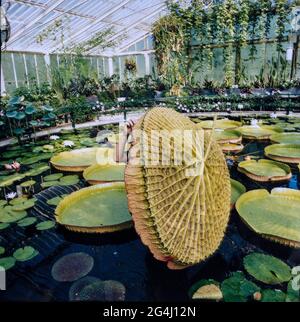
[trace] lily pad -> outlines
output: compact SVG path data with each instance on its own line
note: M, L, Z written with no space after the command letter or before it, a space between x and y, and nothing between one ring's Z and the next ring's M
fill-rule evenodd
M282 132L284 131L279 127L273 126L244 126L237 129L237 130L241 132L243 138L257 140L264 140L269 139L271 135Z
M25 218L17 222L17 225L20 227L27 227L35 223L38 220L34 217L28 217L26 218Z
M13 257L18 261L25 262L23 261L28 261L32 259L38 255L40 253L32 247L30 246L25 246L24 248L20 248L16 250L13 254Z
M233 208L236 202L241 195L246 192L246 190L245 186L241 183L233 179L231 179L231 208Z
M9 227L11 225L8 223L0 223L0 230L3 230Z
M26 181L22 183L21 182L21 186L27 188L25 187L30 187L34 185L36 182L37 181L31 180L27 181Z
M300 142L300 133L294 132L296 133L283 133L275 134L270 137L271 141L276 142L274 143L289 144L296 144Z
M250 178L256 181L264 182L271 181L279 181L291 179L292 175L291 170L289 166L283 163L264 159L257 160L259 161L252 160L240 162L238 166L238 170L243 173Z
M242 195L236 202L236 208L243 221L254 231L262 236L280 243L286 245L293 247L300 247L300 191L286 188L274 188L270 193L266 190L262 189L249 191Z
M1 246L0 247L0 255L3 255L5 252L5 248Z
M242 138L242 136L240 132L235 130L226 130L216 129L214 132L214 137L217 142L221 144L230 143L237 143L241 142Z
M125 165L126 164L106 165L102 165L96 164L84 170L83 175L84 179L90 183L91 184L96 184L108 182L119 182L124 181Z
M290 163L294 163L298 164L300 161L300 144L272 144L274 145L267 146L264 151L265 151L265 155L270 158L275 160Z
M0 200L0 207L2 207L6 205L7 203L7 201L5 200Z
M262 297L261 302L285 302L286 298L286 294L280 290L267 289L262 291Z
M27 216L27 215L26 211L14 211L10 208L7 210L6 208L0 215L0 223L4 223L7 224L16 222L22 219Z
M55 227L55 222L51 221L44 221L40 223L39 222L36 226L36 229L41 231L50 229L54 227Z
M240 122L227 119L222 119L220 120L216 120L215 122L212 120L203 121L198 123L198 126L203 128L204 129L212 129L214 126L215 128L216 129L235 129L241 126L243 124Z
M219 283L212 279L204 280L206 279L202 280L201 280L194 284L192 286L189 290L188 294L191 299L199 299L216 300L220 300L223 298L222 293L219 287Z
M59 186L60 184L60 182L58 181L47 181L49 182L45 182L41 183L41 187L44 188L46 188L54 186Z
M35 203L35 199L29 199L31 200L27 200L23 203L17 204L12 207L12 210L15 211L21 211L26 210L30 208L34 207Z
M230 277L222 282L221 286L222 294L223 292L223 297L225 302L248 302L246 301L253 297L253 294L260 291L260 289L257 285L250 281L246 279L243 273L241 272L236 272Z
M253 253L246 256L243 261L246 271L252 276L259 281L264 283L273 285L278 284L289 281L291 278L291 268L286 264L277 258L272 256L259 253Z
M79 183L79 181L80 181L78 176L76 175L67 175L69 176L64 176L59 180L59 184L63 186L74 185Z
M87 148L85 149L80 149L66 152L62 152L59 154L51 158L51 163L56 169L64 171L68 171L79 172L92 165L97 163L106 164L109 162L109 159L113 158L113 149L105 148Z
M74 253L66 255L59 259L53 266L51 272L53 279L60 282L72 282L77 280L87 275L92 269L94 265L94 259L89 255L85 253L80 252Z
M64 199L58 196L56 197L55 197L51 199L47 200L47 204L53 206L57 206L60 202L61 201Z
M43 180L47 182L48 181L56 181L60 179L62 176L63 178L63 174L61 173L54 173L56 174L52 174L44 177Z
M124 183L109 183L88 187L75 192L64 198L62 202L58 206L55 211L57 221L71 230L81 232L103 233L116 231L128 228L132 226L132 220L128 210L127 199L125 191Z
M3 257L5 258L0 258L0 265L4 270L8 270L15 266L16 260L14 257Z

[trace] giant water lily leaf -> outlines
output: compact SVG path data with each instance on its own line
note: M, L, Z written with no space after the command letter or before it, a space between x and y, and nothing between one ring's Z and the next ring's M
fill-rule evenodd
M270 137L271 141L272 141L276 143L289 144L299 144L300 140L300 133L278 133L280 134L275 134Z
M17 225L20 227L27 227L35 223L38 220L34 217L28 217L26 218L25 218L17 222Z
M84 179L90 183L93 184L103 183L105 182L124 181L125 165L126 164L106 165L102 165L96 164L84 170L83 175Z
M285 302L286 298L286 294L280 290L277 290L267 289L262 291L262 297L261 301L264 302Z
M246 256L243 261L246 271L256 279L267 284L278 284L289 281L291 278L291 268L286 264L282 261L272 256L259 253L253 253Z
M88 148L84 149L80 149L61 153L51 158L50 162L51 162L53 166L59 170L66 171L75 171L73 172L81 171L90 166L97 163L106 164L113 158L113 149L105 148Z
M125 192L123 183L110 183L90 187L79 190L64 198L62 202L58 206L55 211L57 222L72 230L82 232L111 232L131 227L131 217L128 210L126 194Z
M55 227L55 222L51 221L46 221L39 223L36 225L36 229L40 231L47 230L52 228Z
M282 132L284 131L280 128L275 126L244 126L237 129L237 130L241 132L243 138L260 140L269 139L271 135Z
M16 261L14 257L3 257L5 258L0 258L0 267L1 267L6 270L8 270L15 266Z
M289 163L299 163L300 161L300 144L275 144L273 145L267 146L264 151L266 156L272 159Z
M54 181L59 180L62 176L63 178L63 174L61 173L54 173L56 174L52 174L44 177L43 180L47 182L48 181Z
M13 256L17 261L21 261L22 262L30 260L37 256L40 253L32 247L30 246L25 246L24 248L20 248L16 250L13 254Z
M243 124L240 122L227 119L222 119L220 120L216 120L215 122L212 120L205 121L199 122L197 126L198 126L204 129L212 129L214 126L215 128L216 129L234 129L239 127Z
M246 189L244 185L237 181L233 179L231 179L231 206L233 207L236 202L241 195L246 192Z
M216 281L212 279L207 279L209 280L201 280L191 286L188 293L189 297L193 299L198 299L217 300L221 300L223 296L221 291L219 287L219 283Z
M291 170L289 166L280 162L273 161L271 160L261 159L257 161L252 160L240 162L238 166L238 170L254 180L263 182L272 181L279 181L286 180L290 179L292 175Z
M222 282L221 286L222 294L223 292L223 297L225 302L248 302L246 301L252 298L253 298L254 293L259 292L260 288L255 284L251 281L247 280L242 272L236 272L230 277Z
M216 129L213 134L216 141L221 144L230 143L238 143L242 140L242 136L240 132L236 130L228 130Z
M274 188L270 193L266 190L262 189L249 191L241 196L236 203L236 209L243 220L251 229L267 238L289 246L298 247L300 246L300 191L291 189L281 188Z

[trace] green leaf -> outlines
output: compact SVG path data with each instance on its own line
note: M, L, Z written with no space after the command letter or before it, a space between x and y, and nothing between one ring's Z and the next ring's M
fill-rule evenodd
M20 184L22 185L19 186L24 187L31 187L32 186L37 182L33 180L28 180L30 181L26 181Z
M32 105L28 105L25 110L25 113L29 115L31 115L35 113L36 111L35 107Z
M60 185L64 186L78 184L79 182L80 181L78 176L76 175L70 175L62 177L59 181Z
M41 187L43 188L46 188L54 186L58 186L60 185L59 181L47 181L49 182L45 182L41 183Z
M36 229L41 231L50 229L54 227L55 227L55 222L51 221L46 221L39 223L36 225Z
M48 200L47 203L49 205L53 206L57 206L60 202L62 199L62 198L58 196L59 197L55 197L53 198Z
M299 286L298 288L297 286L298 290L293 288L294 281L292 280L288 283L287 290L286 302L300 302L300 291ZM298 286L300 285L295 285Z
M16 96L12 97L8 102L8 105L11 106L17 105L21 104L21 103L24 99L24 97L22 96Z
M243 263L244 261L244 266L247 272L256 279L267 284L278 284L289 281L291 278L291 270L289 266L280 260L272 256L258 253L252 253L244 258Z
M33 247L29 246L25 246L24 248L20 248L16 250L13 254L13 256L17 261L21 261L21 262L30 260L37 256L39 253Z
M200 289L205 286L214 285L218 287L219 287L219 283L216 281L212 279L204 279L202 280L201 280L192 285L188 292L189 297L192 299L195 294ZM222 298L221 296L216 299L220 299ZM219 292L221 292L220 290Z
M43 180L47 182L48 181L55 181L61 178L62 176L63 178L63 174L61 173L54 173L56 174L52 174L44 177Z
M10 111L12 112L7 112L6 115L8 118L16 118L14 117L18 114L17 113L16 111Z
M0 266L6 270L8 270L15 266L16 261L14 257L3 257L5 258L0 258Z
M0 230L3 230L9 227L11 225L7 223L0 223Z
M235 272L231 277L223 281L221 285L221 288L225 302L245 302L250 298L254 295L253 294L260 291L260 288L255 284L246 279L243 273L241 272Z
M5 252L5 248L1 246L0 247L0 255L3 255Z
M26 115L25 114L24 112L17 112L17 113L14 118L18 120L20 120L24 119Z
M29 124L35 127L36 125L37 127L39 123L37 121L33 120L29 122Z
M23 134L25 130L22 128L16 128L18 129L14 129L14 133L17 135L22 135Z
M17 225L20 227L26 227L31 225L35 223L38 220L34 217L28 217L26 218L21 220L17 222Z
M21 211L26 210L30 208L34 207L35 203L35 200L31 199L23 203L19 204L13 206L12 209L14 211Z
M267 289L262 291L262 297L261 302L285 302L286 298L286 294L280 290Z

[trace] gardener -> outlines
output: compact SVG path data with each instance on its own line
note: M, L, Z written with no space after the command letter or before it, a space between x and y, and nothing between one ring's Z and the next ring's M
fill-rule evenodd
M129 122L126 122L123 132L123 135L120 141L116 145L116 154L115 161L118 162L128 162L128 151L125 151L126 143L128 142L130 145L132 142L127 140L129 139L129 138L132 133L134 125L135 125L135 121L131 120L127 121Z

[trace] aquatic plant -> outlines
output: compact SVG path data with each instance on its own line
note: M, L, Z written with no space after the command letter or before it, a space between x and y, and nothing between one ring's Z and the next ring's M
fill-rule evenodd
M55 223L56 222L52 221L48 220L50 221L45 221L41 222L36 225L36 229L40 231L47 230L52 228L55 227Z
M74 282L71 286L69 292L69 300L72 301L80 301L81 299L80 295L82 290L87 286L93 283L100 281L100 279L95 277L90 276L86 276Z
M85 253L79 252L77 253L72 253L64 256L59 259L53 266L51 272L52 277L57 281L62 282L72 282L77 280L87 275L92 269L94 265L94 259L89 255Z
M23 261L28 261L32 259L38 255L40 253L32 247L30 246L25 246L24 248L20 248L16 250L13 254L13 257L18 261L25 262Z

